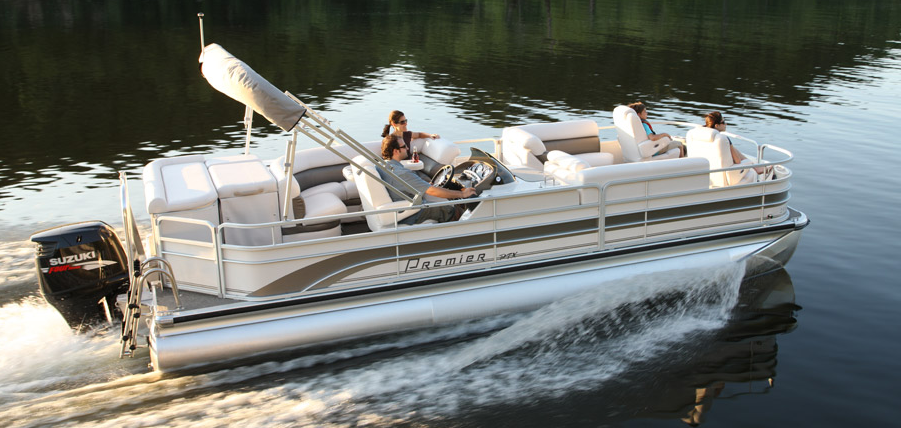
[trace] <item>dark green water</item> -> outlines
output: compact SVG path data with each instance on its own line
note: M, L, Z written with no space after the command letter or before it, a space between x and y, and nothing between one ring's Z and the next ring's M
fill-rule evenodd
M901 6L897 1L423 1L197 2L102 1L8 1L0 3L0 341L6 345L0 354L0 418L13 425L147 425L350 426L358 425L517 426L679 426L698 413L711 426L890 426L898 423L896 386L901 380L897 262L901 252L901 158L896 129L901 112ZM145 162L161 156L190 153L236 153L243 150L242 107L209 87L198 72L199 39L196 12L205 12L206 41L221 44L277 86L291 91L360 140L376 140L389 110L404 109L413 129L439 133L452 140L497 136L506 125L581 118L607 123L613 106L640 99L650 106L654 118L694 122L711 109L725 112L731 130L794 152L792 204L813 219L787 269L737 282L718 273L684 280L692 286L727 294L741 283L737 304L683 301L676 296L646 296L651 311L578 306L406 335L215 371L160 378L143 374L143 361L118 361L114 338L75 338L37 296L28 235L39 228L90 218L117 223L117 172L123 169L136 178ZM256 117L254 150L265 159L281 155L285 135ZM533 325L554 324L571 311L586 311L583 321L509 345L510 336ZM490 357L460 368L459 355L477 351Z

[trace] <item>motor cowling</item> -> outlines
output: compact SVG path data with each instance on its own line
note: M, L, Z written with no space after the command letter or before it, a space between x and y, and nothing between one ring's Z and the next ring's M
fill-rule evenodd
M47 302L54 306L73 329L80 330L106 320L112 310L117 295L127 291L128 285L127 259L120 240L111 226L99 221L91 221L65 225L35 233L31 238L35 245L35 259L41 294Z

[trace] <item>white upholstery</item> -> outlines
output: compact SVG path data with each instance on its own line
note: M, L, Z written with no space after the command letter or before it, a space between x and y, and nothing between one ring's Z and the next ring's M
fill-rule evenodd
M401 207L408 207L412 205L409 201L392 201L385 186L379 181L373 178L356 167L353 168L355 182L359 191L360 197L364 212L368 211ZM390 212L379 214L365 214L366 220L370 230L375 231L394 227L395 213ZM353 161L379 178L378 172L374 164L361 156L357 156ZM408 217L419 211L417 208L397 213L397 221Z
M259 160L243 160L239 158L233 162L217 162L208 167L211 179L219 195L220 203L221 219L223 223L252 224L276 222L280 220L280 211L277 181L266 166ZM276 242L272 241L272 231L267 228L248 229L226 228L224 234L225 244L254 246L278 243L281 234L276 234Z
M304 218L310 218L343 214L347 212L346 207L338 197L331 193L323 192L324 193L315 194L308 197L304 197L306 212ZM313 222L304 224L317 224Z
M614 124L617 131L617 138L621 147L624 159L628 162L635 162L678 158L680 153L679 148L673 148L659 155L654 155L674 141L665 137L654 141L650 141L637 113L627 106L618 106L613 111Z
M337 182L328 182L305 189L300 193L305 199L317 194L329 193L334 195L343 201L349 199L348 195L347 186Z
M192 155L169 158L157 159L146 165L143 171L143 179L146 205L148 213L153 214L167 213L201 208L214 203L217 199L217 194L204 163L204 158L200 155Z
M278 188L276 180L260 160L248 160L236 162L217 163L208 167L209 174L220 199L247 196L259 194L276 192Z
M547 150L540 138L518 127L508 127L504 129L502 136L503 156L503 162L511 165L524 166L540 170L542 166L537 156L542 154Z
M302 196L304 202L305 214L301 219L309 219L326 216L344 214L348 212L347 207L339 197L332 193L328 192L321 192L307 196ZM292 242L329 237L340 236L342 232L341 225L337 223L334 227L327 229L285 234L282 236L283 242ZM306 226L313 226L324 223L334 222L336 220L324 220L318 221L315 220L299 224L301 227ZM292 208L289 212L289 219L293 220L297 217Z
M308 189L301 189L293 175L305 170L348 163L344 159L323 147L316 147L297 152L292 175L292 198L296 197L304 191L304 197L324 191L332 192L343 201L353 200L360 197L354 181L346 179L349 174L345 173L345 181L338 183L341 187L332 186L325 182L326 187L314 186ZM280 194L283 195L285 183L284 167L285 157L281 156L270 163L270 170L278 181ZM332 147L347 157L352 158L358 154L346 145L337 145ZM361 143L365 147L377 155L380 151L380 140Z
M544 169L538 157L547 151L544 141L572 139L598 136L598 129L596 121L586 119L580 120L531 124L505 128L502 135L503 155L503 161L514 166L523 166L539 170Z
M452 165L455 158L461 153L461 149L457 145L450 141L445 139L426 139L415 139L410 142L422 154L426 155L440 164L448 165Z
M617 180L623 180L690 172L709 171L709 164L706 159L693 157L663 160L656 162L643 162L619 164L598 168L592 168L584 169L576 173L576 184L585 184L594 183L602 187L609 182ZM644 195L652 196L673 193L679 193L690 190L699 190L709 188L707 174L698 174L684 177L671 178L662 180L640 181L633 183L610 185L606 191L605 199L607 202L626 199L630 199ZM638 201L634 209L642 209L644 202ZM683 197L689 199L698 197L690 195Z
M193 209L208 205L216 201L217 195L201 155L192 155L158 159L144 166L144 195L147 205L147 213L155 214Z
M715 170L734 166L728 139L714 128L698 127L689 131L686 135L686 146L692 157L701 157L707 159L710 164L710 169ZM710 173L710 187L720 187L753 182L757 180L757 172L752 168ZM745 159L741 164L753 164L750 160Z
M235 155L219 157L205 160L205 163L208 167L216 164L238 162L256 160L260 158L253 154L242 154L240 155Z
M569 139L598 135L598 129L597 124L594 120L586 119L546 123L541 123L522 125L515 127L537 137L543 141Z
M201 155L192 155L169 158L157 159L146 165L143 171L143 179L147 211L153 216L162 216L204 220L215 226L219 224L219 212L218 197ZM205 226L174 221L162 221L160 225L159 234L165 237L212 242L212 235L209 229Z
M596 167L610 165L614 164L614 155L610 153L602 152L597 152L593 153L581 153L572 155L583 162L588 164L591 167Z
M552 176L565 183L573 183L577 179L575 174L585 169L610 165L614 164L614 156L609 153L588 153L571 155L561 151L554 150L547 153L547 161L544 165L544 172Z
M319 191L305 192L301 191L299 184L293 175L285 176L284 156L270 163L269 169L278 182L279 204L279 213L283 210L285 186L289 177L291 181L291 201L299 196L303 198L306 212L303 218L309 218L322 216L342 214L349 211L338 194L348 194L343 185L336 183L325 183L338 187L332 187L324 188ZM293 242L341 235L341 225L330 229L307 232L294 233L283 235L283 242ZM288 216L285 220L293 220L297 219L292 206L288 211ZM310 222L303 225L314 225L318 222ZM340 187L340 191L335 190Z
M320 167L348 163L343 158L323 147L317 147L298 151L293 166L293 173ZM358 155L358 153L348 146L344 145L334 145L331 147L349 159ZM380 155L381 145L381 141L369 141L361 144L376 155ZM272 163L284 164L284 155Z

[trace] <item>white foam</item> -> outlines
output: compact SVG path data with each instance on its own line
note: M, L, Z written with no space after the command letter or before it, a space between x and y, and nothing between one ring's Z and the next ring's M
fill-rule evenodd
M676 345L725 324L737 300L743 269L741 263L722 267L654 274L608 283L528 314L500 317L403 334L282 362L269 362L198 375L174 377L132 376L63 393L42 397L0 408L0 420L28 420L22 425L76 422L85 426L127 426L164 425L219 426L238 420L249 426L343 426L367 424L393 424L438 421L475 406L513 402L522 403L600 387L636 363L669 352ZM390 357L354 359L390 350ZM452 341L474 334L483 334L476 340ZM420 348L418 344L443 343ZM250 383L251 389L239 388Z
M18 303L8 304L0 307L0 341L3 345L3 351L0 355L0 370L4 375L0 381L0 403L7 402L42 394L48 389L67 388L111 376L120 376L124 373L117 369L118 364L110 365L118 360L116 338L109 334L96 336L78 335L73 332L58 312L40 298L30 297Z
M33 254L33 246L30 241L8 241L4 242L0 242L0 271L0 291L12 284L27 282L36 282Z

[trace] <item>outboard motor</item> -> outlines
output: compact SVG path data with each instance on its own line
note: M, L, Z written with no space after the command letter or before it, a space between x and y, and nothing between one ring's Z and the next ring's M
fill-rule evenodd
M79 330L108 319L118 294L126 292L128 287L128 274L126 254L119 239L111 227L99 220L66 225L42 231L31 236L31 240L36 243L35 251L37 272L41 293L47 302L54 306L73 329Z

